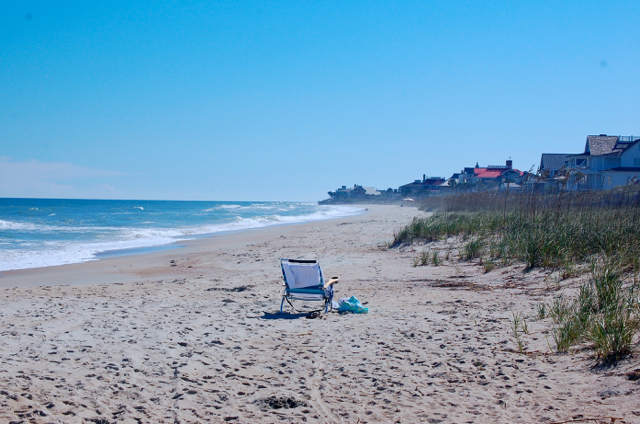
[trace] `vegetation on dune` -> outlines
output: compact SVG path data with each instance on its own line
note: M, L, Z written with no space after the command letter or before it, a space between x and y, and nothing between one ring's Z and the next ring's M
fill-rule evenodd
M638 287L636 279L630 284L625 285L621 277L621 268L616 260L602 259L592 264L591 278L579 288L577 296L570 298L560 295L554 298L550 304L544 304L538 307L539 318L551 317L554 321L553 336L558 351L567 351L574 345L586 342L591 344L597 357L607 362L614 362L631 351L634 336L638 333L640 326Z
M552 332L557 351L567 351L577 344L588 343L593 347L595 355L605 361L616 360L630 351L634 337L640 330L640 284L636 278L640 268L640 190L629 187L607 192L592 192L547 194L467 193L425 201L422 210L437 210L428 218L415 218L413 222L395 234L392 247L419 241L426 243L445 240L454 240L459 243L458 258L462 261L478 260L489 273L494 267L523 262L527 269L542 267L560 270L563 278L575 275L581 271L590 273L590 278L580 287L575 297L557 296L548 304L541 304L538 309L539 317L551 317L555 325ZM414 266L436 265L434 249L423 253L414 262ZM520 351L519 324L515 321L514 330Z
M437 200L444 209L426 218L415 218L412 223L395 233L392 247L419 241L428 243L453 237L461 237L463 244L461 258L465 260L480 258L487 260L503 260L522 262L529 267L567 268L577 263L587 263L595 256L618 257L621 266L636 270L640 265L640 193L635 190L609 193L589 193L550 195L536 194L515 195L479 193L462 194ZM430 208L428 203L422 208Z

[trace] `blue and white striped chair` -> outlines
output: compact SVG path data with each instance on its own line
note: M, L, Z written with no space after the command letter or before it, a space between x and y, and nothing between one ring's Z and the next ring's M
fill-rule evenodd
M280 309L282 313L285 300L289 303L291 307L295 310L291 300L310 301L320 301L324 302L324 311L327 312L333 298L333 285L340 280L336 277L332 278L326 283L319 263L315 260L305 260L281 259L281 266L283 274L285 286Z

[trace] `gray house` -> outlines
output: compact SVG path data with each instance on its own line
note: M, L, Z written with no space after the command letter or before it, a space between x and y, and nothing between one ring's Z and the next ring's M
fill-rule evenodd
M539 169L539 172L546 174L548 178L553 178L557 175L558 171L565 167L566 167L568 157L572 154L542 153L541 158Z
M576 188L592 190L607 189L626 184L633 180L637 180L640 176L640 137L628 136L611 136L604 134L587 136L584 152L579 154L567 155L566 160L567 167L578 172L570 181Z

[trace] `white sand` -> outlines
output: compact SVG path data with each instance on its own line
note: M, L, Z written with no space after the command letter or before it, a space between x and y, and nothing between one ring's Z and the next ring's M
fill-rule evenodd
M420 247L388 250L383 246L396 230L421 213L412 208L374 206L364 215L345 219L257 230L189 242L186 248L61 267L8 272L0 276L0 360L0 422L70 423L145 422L153 423L232 422L382 422L505 423L574 422L586 418L601 418L601 422L640 422L639 384L624 375L640 366L634 357L611 369L594 368L588 351L572 355L550 354L550 321L535 321L535 304L558 293L545 272L523 274L520 267L483 273L482 266L453 262L441 267L411 267ZM282 287L279 258L319 258L326 276L340 275L336 296L355 295L371 309L369 315L328 314L319 319L277 314ZM528 353L518 354L509 319L518 312L527 317L529 333L522 336ZM284 409L267 400L285 397L297 402ZM222 291L242 286L254 286L242 292Z

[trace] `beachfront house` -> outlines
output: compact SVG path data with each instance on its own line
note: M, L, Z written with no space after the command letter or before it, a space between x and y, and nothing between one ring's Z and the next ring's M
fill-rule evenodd
M359 185L354 184L353 188L347 188L346 186L342 186L342 187L333 192L328 192L331 198L344 199L358 198L362 198L368 195L379 195L379 192L373 188L365 188Z
M366 189L363 187L355 184L353 190L352 188L350 194L352 198L363 198L367 193L366 194Z
M368 196L380 196L381 194L381 192L373 187L363 187L365 191L365 195Z
M476 190L476 189L497 187L503 184L513 183L518 184L522 182L525 176L524 172L513 168L511 160L507 160L505 165L490 165L486 167L480 167L477 162L475 167L466 167L459 173L455 173L447 181L447 185L451 187L463 188Z
M385 190L379 190L380 196L389 199L399 198L401 195L398 191L397 189L389 188Z
M559 171L566 167L568 158L571 154L542 153L539 169L540 175L544 175L548 178L553 178L557 176Z
M404 197L413 197L420 198L439 194L443 187L442 185L445 183L445 179L440 177L428 177L424 174L422 180L416 180L413 182L399 187L398 192Z
M584 152L579 154L567 155L566 167L570 170L569 185L573 188L587 190L598 190L607 189L637 181L640 177L640 136L612 136L604 134L587 136Z

